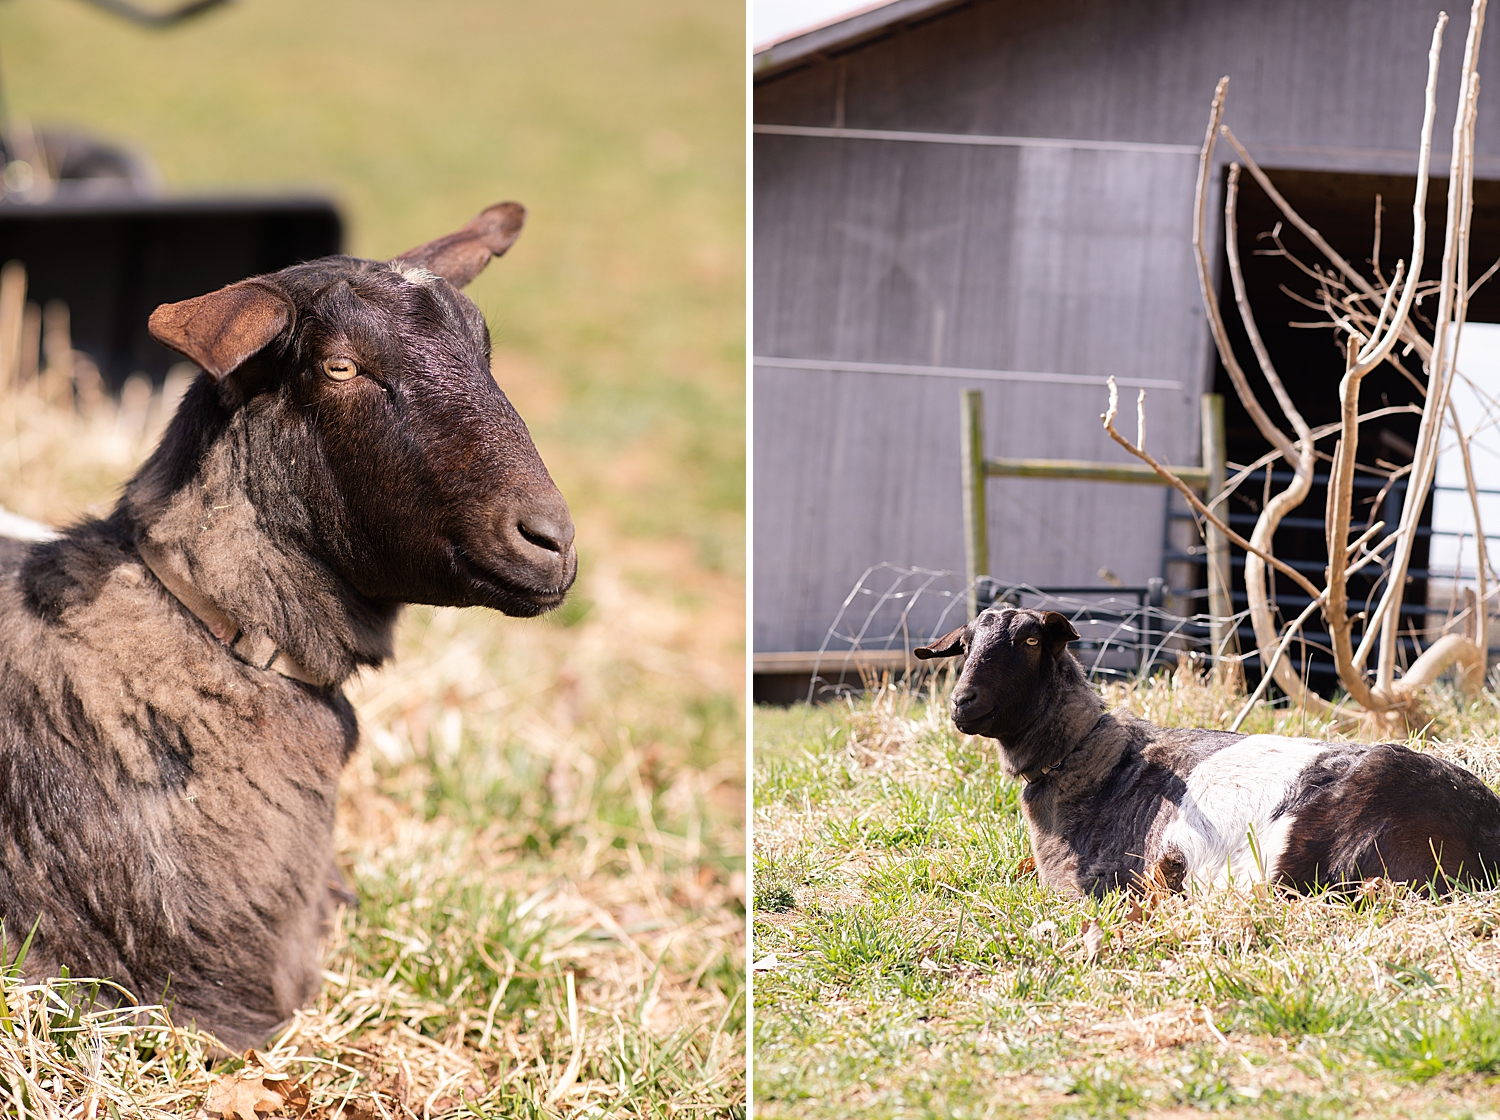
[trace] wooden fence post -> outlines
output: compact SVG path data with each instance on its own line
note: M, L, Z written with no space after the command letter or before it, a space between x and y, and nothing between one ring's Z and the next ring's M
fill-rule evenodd
M989 562L987 540L983 422L982 417L983 395L981 390L964 390L961 401L962 494L965 547L965 573L968 585L967 596L967 613L970 620L977 616L977 579L988 574Z
M1236 629L1232 619L1234 613L1230 591L1230 556L1228 540L1220 530L1209 523L1206 528L1208 607L1213 662L1216 668L1233 652ZM1223 397L1218 394L1203 394L1201 401L1202 460L1207 473L1206 501L1209 506L1224 488L1226 477L1226 450ZM1227 507L1215 510L1227 522Z

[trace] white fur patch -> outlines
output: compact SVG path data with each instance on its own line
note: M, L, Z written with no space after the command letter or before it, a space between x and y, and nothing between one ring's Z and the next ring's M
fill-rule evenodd
M1303 770L1328 749L1328 744L1314 740L1254 734L1208 757L1193 769L1186 780L1187 789L1176 817L1162 834L1163 846L1177 851L1186 863L1188 881L1207 886L1245 885L1273 878L1287 843L1294 817L1287 813L1273 823L1271 815Z
M61 535L50 527L4 509L0 506L0 537L29 541L46 541L55 539Z
M390 262L390 269L408 282L424 286L435 282L440 278L422 266L406 264L399 260Z

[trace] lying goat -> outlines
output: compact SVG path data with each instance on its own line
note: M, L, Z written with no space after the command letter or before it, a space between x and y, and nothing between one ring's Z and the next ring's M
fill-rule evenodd
M1061 613L1007 607L985 610L974 621L913 652L922 659L968 654L950 703L958 730L999 740L1007 773L1026 782L1021 799L1040 881L1051 887L1096 895L1158 878L1175 891L1190 883L1221 885L1265 880L1302 890L1378 877L1445 890L1449 883L1487 883L1500 869L1500 801L1476 776L1453 764L1395 745L1362 745L1192 729L1163 729L1120 712L1107 712L1066 645L1080 636Z
M258 1043L317 991L320 937L341 885L331 859L338 777L358 738L355 714L339 687L357 669L387 660L400 604L481 605L528 617L558 606L576 573L572 520L521 420L491 377L489 335L479 310L458 291L519 235L525 209L509 202L488 209L462 230L383 263L337 256L299 265L154 311L153 336L202 367L164 437L107 519L86 521L46 543L0 543L0 916L11 951L35 927L25 974L109 977L145 1000L170 998L178 1019L212 1031L232 1050Z

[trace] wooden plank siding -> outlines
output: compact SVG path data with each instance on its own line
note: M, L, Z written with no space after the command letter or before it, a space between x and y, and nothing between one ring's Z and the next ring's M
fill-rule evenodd
M1099 430L1106 375L1148 382L1148 441L1160 457L1198 463L1198 395L1213 388L1214 357L1203 318L1190 246L1195 157L1215 81L1232 74L1227 121L1267 166L1406 174L1414 168L1428 40L1441 3L1424 0L1174 0L1060 0L1046 5L980 0L757 82L756 125L919 133L908 139L759 131L754 140L754 355L754 459L754 651L814 650L860 572L877 562L962 570L958 425L960 391L985 390L987 456L1129 461ZM991 573L1036 584L1098 584L1102 566L1133 586L1162 573L1168 494L1153 488L1004 478L990 480ZM1457 8L1447 33L1436 147L1446 148L1468 11ZM1479 175L1500 177L1500 113L1481 111L1477 133ZM1481 69L1497 70L1500 35L1483 43ZM1134 430L1134 389L1122 387L1122 427ZM1216 183L1212 232L1217 263L1223 194ZM931 133L990 138L977 143L933 141Z
M760 82L755 91L755 122L1199 145L1209 98L1220 75L1232 75L1228 122L1253 151L1278 151L1264 163L1293 167L1280 154L1287 149L1339 150L1405 158L1414 169L1429 40L1439 10L1449 11L1435 145L1447 149L1468 7L1433 0L1059 0L1046 4L981 0L852 51ZM1475 148L1483 156L1500 156L1500 115L1480 110ZM1481 46L1480 72L1493 73L1500 58L1500 36L1486 35Z
M1194 463L1206 333L1196 307L1180 295L1195 285L1188 255L1194 158L1181 153L960 146L762 135L756 150L755 341L756 363L755 650L816 649L839 604L865 567L879 561L962 570L963 552L959 499L958 401L964 387L985 390L989 456L1129 460L1099 429L1107 376L1148 383L1151 447L1174 462ZM1010 579L1043 584L1094 584L1104 566L1135 586L1160 572L1166 501L1164 493L1100 484L1005 479L991 483L992 570ZM832 368L840 361L915 365L929 372L893 374ZM824 369L778 367L782 357L821 360ZM981 372L941 376L944 368Z

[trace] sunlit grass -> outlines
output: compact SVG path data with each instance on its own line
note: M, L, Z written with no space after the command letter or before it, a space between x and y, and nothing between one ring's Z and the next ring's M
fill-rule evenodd
M1001 776L994 743L954 732L942 705L893 688L839 705L756 710L755 997L756 1115L767 1117L1077 1116L1190 1115L1192 1110L1273 1116L1442 1116L1492 1113L1500 1103L1500 905L1493 892L1466 892L1439 903L1388 885L1355 896L1214 892L1167 897L1142 910L1121 894L1100 900L1063 897L1040 887L1031 866L1016 784ZM1430 704L1431 723L1410 744L1465 763L1494 785L1500 778L1500 702L1491 691L1472 703L1441 691ZM1164 723L1224 727L1242 702L1228 690L1180 673L1107 689L1107 699ZM1348 737L1296 712L1266 705L1251 713L1246 730Z

